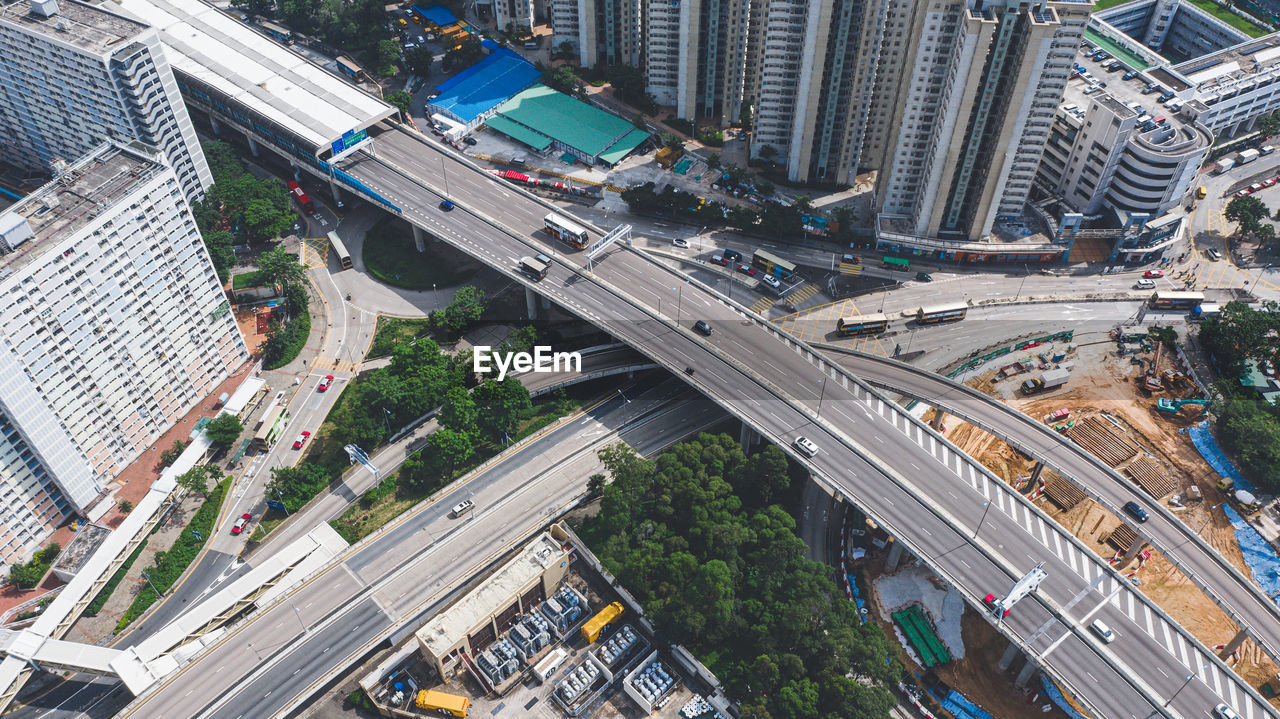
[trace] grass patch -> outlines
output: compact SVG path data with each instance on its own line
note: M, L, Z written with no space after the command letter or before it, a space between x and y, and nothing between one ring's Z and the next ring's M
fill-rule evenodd
M150 582L144 585L118 623L114 633L119 633L158 600L156 591L167 592L199 554L204 545L209 539L231 481L229 477L219 483L207 496L205 500L169 550L157 553L155 566L147 570ZM193 532L201 534L198 539Z
M308 340L311 327L311 319L309 311L304 311L286 322L281 329L281 337L277 342L273 337L269 337L263 352L264 369L270 370L277 369L293 361L300 353Z
M1212 0L1189 0L1192 4L1237 29L1255 38L1268 34L1270 31L1254 22L1239 16L1220 6ZM1095 6L1094 13L1098 10L1099 6Z
M438 490L470 472L505 449L501 442L489 441L477 446L475 453L470 460L447 477L442 476L427 486L413 487L399 485L400 471L373 488L335 520L329 522L334 529L349 542L353 544L389 523ZM535 403L533 414L522 421L513 443L531 435L551 424L561 417L577 411L582 405L576 401L548 401ZM393 477L397 483L389 482Z
M96 616L101 610L123 578L146 546L148 540L144 539L135 551L131 554L86 607L85 614L91 616Z
M390 355L396 347L410 344L414 339L430 336L432 329L430 320L426 318L414 319L407 319L382 316L378 316L375 334L366 358L381 357Z
M268 279L265 273L259 270L255 270L249 272L233 275L232 280L233 289L245 289L249 288L262 287L267 285Z
M476 274L479 266L470 261L459 261L454 258L444 261L430 256L436 252L433 242L425 255L418 253L409 224L387 216L370 228L363 241L362 258L367 270L383 283L408 289L429 289L433 287L450 287L464 283Z
M1131 1L1129 0L1097 0L1094 5L1093 12L1097 12Z

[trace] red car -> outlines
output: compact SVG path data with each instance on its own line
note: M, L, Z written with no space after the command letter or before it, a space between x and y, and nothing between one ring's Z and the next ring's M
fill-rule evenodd
M292 448L296 450L301 449L310 436L312 434L308 431L302 431L298 437L293 442Z
M245 528L251 519L251 514L246 513L236 520L231 529L231 533L234 535L239 535Z
M1277 184L1277 180L1273 178L1269 178L1262 181L1261 184L1265 187L1271 187Z
M1164 272L1160 270L1148 270L1142 275L1146 278L1160 278L1164 277Z
M334 376L330 375L326 375L319 383L316 389L321 392L326 391L330 386L334 380Z
M740 272L745 274L749 276L754 276L758 273L756 269L746 264L738 264L736 269Z
M1238 198L1248 196L1252 192L1250 188L1244 188L1233 195Z
M996 598L994 594L987 594L983 599L984 604L986 605L994 611ZM1011 609L1003 612L1002 616L1007 617L1011 613Z

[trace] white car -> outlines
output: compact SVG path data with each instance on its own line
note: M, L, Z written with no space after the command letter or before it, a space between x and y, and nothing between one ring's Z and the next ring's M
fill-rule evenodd
M1157 285L1154 280L1148 279L1141 279L1136 282L1135 287L1137 289L1143 290L1144 289L1155 289Z
M465 512L474 508L474 502L469 499L459 503L452 508L450 512L450 516L455 517L459 517Z
M761 281L766 284L775 289L779 288L781 284L779 280L775 277L771 275L764 275L761 277Z
M685 249L689 249L690 245L688 241L684 239L677 238L672 240L672 245L677 248Z
M1214 707L1214 715L1220 719L1240 719L1239 714L1236 712L1228 705L1224 703L1220 703Z
M818 447L814 442L803 436L798 436L793 443L797 450L808 457L812 458L818 453Z

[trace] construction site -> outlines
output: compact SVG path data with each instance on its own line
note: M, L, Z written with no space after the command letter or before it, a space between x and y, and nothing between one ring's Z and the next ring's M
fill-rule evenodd
M1247 576L1258 569L1247 564L1228 511L1256 525L1270 522L1263 517L1275 509L1275 499L1240 491L1210 465L1192 440L1193 432L1209 433L1200 423L1207 419L1208 395L1176 342L1161 342L1171 335L1148 327L1117 327L1107 336L1081 337L1011 353L985 371L963 379L968 385L1042 421L1095 456L1177 515ZM1238 633L1238 627L1166 558L1143 544L1125 522L1086 496L1077 486L1048 469L1032 480L1036 461L994 436L953 416L946 418L946 437L1034 502L1097 553L1117 565L1134 584L1209 647L1223 651ZM1222 658L1279 708L1277 666L1248 639ZM1055 387L1028 393L1024 388L1025 379L1058 368L1069 369L1069 380Z

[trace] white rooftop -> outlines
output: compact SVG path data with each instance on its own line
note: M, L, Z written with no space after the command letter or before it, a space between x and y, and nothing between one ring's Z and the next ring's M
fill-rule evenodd
M1226 75L1229 75L1240 70L1239 62L1234 61L1224 62L1204 70L1188 74L1187 77L1192 83L1198 85Z
M419 643L435 656L442 656L461 640L481 621L509 604L513 596L524 588L528 583L541 576L547 568L558 562L567 561L567 552L548 534L544 533L524 547L519 554L497 570L481 584L449 608L438 614L415 633Z
M126 13L156 27L173 69L198 79L244 104L249 109L305 138L317 152L341 137L345 131L362 129L394 114L394 107L368 94L224 12L199 0L112 0Z

